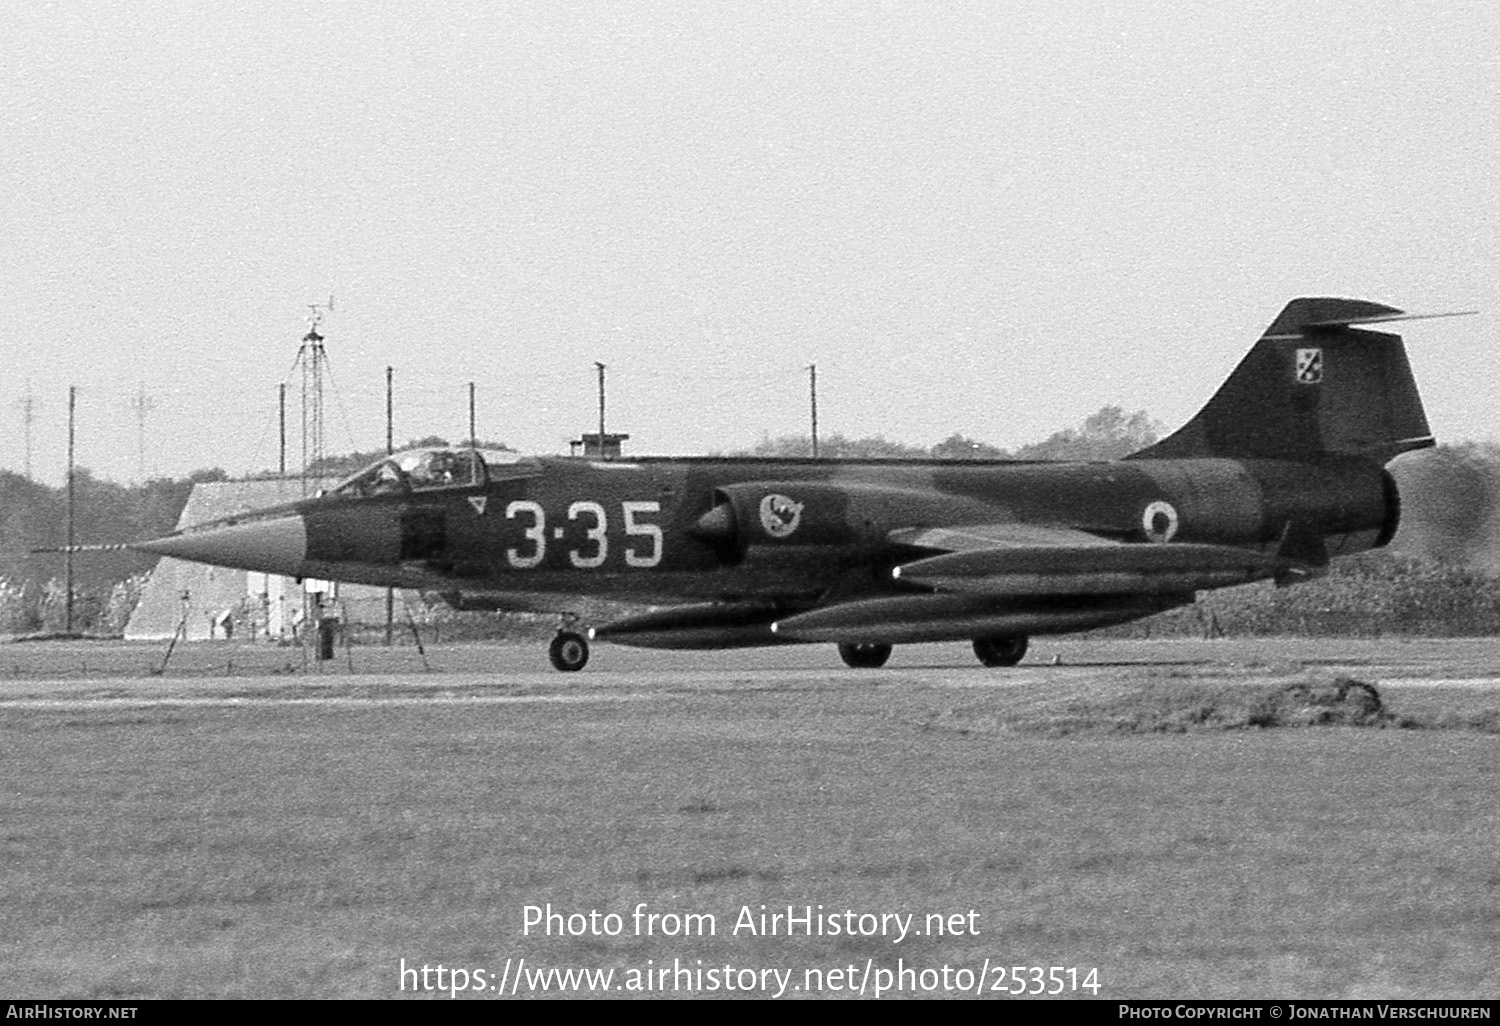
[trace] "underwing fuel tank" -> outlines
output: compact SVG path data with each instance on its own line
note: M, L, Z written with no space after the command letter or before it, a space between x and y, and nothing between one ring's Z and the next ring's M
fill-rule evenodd
M1057 600L1033 599L1018 603L981 595L941 594L884 597L848 602L787 617L772 624L771 630L777 638L814 642L827 641L852 644L889 644L957 640L986 637L1073 632L1120 624L1193 601L1193 592L1173 595L1078 597Z
M764 602L711 602L656 610L612 622L590 630L590 637L630 646L672 649L708 649L732 647L750 647L792 642L799 639L778 636L771 631L771 624L784 609L776 604Z

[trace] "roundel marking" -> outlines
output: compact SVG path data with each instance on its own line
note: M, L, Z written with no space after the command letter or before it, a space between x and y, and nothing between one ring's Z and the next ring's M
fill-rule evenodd
M1171 541L1178 531L1179 523L1179 515L1173 505L1165 501L1158 500L1147 504L1142 515L1142 527L1148 540L1159 543Z
M790 536L799 526L804 504L796 502L784 495L773 493L765 495L759 505L760 522L765 532L773 538L781 539Z

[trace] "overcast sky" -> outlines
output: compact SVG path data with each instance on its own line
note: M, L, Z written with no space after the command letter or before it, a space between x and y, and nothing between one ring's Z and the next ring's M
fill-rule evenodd
M1494 349L1500 306L1500 5L1370 2L1241 3L566 2L201 4L157 3L11 3L0 12L0 468L24 468L23 401L31 388L35 476L62 480L68 384L79 386L79 463L120 482L140 476L137 402L146 396L144 469L152 476L219 464L234 473L276 465L276 385L288 377L311 303L336 300L323 325L333 373L327 432L331 450L384 446L384 367L395 366L397 438L467 434L467 382L477 381L479 434L532 452L556 452L597 422L594 361L608 364L609 429L631 433L627 453L694 453L751 446L759 437L807 430L807 364L818 364L821 430L928 445L956 431L1005 447L1038 439L1110 403L1144 410L1173 427L1196 410L1290 297L1352 295L1420 312L1479 307L1479 317L1406 326L1432 425L1442 440L1498 437ZM301 378L290 381L295 463Z

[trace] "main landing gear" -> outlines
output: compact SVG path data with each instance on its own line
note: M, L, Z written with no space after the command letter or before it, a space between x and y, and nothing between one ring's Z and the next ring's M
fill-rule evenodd
M985 667L1010 667L1020 662L1028 649L1028 637L1024 635L1006 635L973 639L973 652ZM838 648L839 656L851 668L878 668L884 665L892 654L891 644L867 643L839 643Z
M985 667L1006 667L1015 665L1021 661L1027 651L1028 638L1025 634L974 639L973 644L974 653Z
M886 663L892 651L892 646L888 644L864 644L842 643L838 645L839 656L850 668L879 668Z
M1010 667L1020 662L1028 649L1028 638L1024 634L974 639L972 650L985 667ZM590 652L588 641L584 635L565 626L553 639L549 647L549 657L552 664L558 671L571 672L580 670L588 663ZM840 657L850 668L871 669L882 667L888 660L892 652L892 645L876 643L840 643L838 647Z
M575 631L563 629L554 637L549 647L549 657L552 664L558 671L571 672L581 670L588 662L590 652L588 643L585 637Z

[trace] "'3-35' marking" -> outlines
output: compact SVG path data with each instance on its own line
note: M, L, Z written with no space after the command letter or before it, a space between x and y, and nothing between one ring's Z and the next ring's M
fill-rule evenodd
M663 534L659 524L639 522L638 515L660 513L660 504L656 501L625 501L620 504L624 528L624 562L629 567L646 568L657 566L662 558ZM569 563L578 569L601 568L609 557L608 516L604 506L594 500L574 501L567 509L567 521L580 522L586 527L585 545L567 550ZM540 566L546 556L547 540L546 512L539 503L529 500L515 500L508 504L505 513L507 519L521 519L524 525L522 545L505 549L508 563L519 570ZM553 537L562 538L561 528L555 528Z

